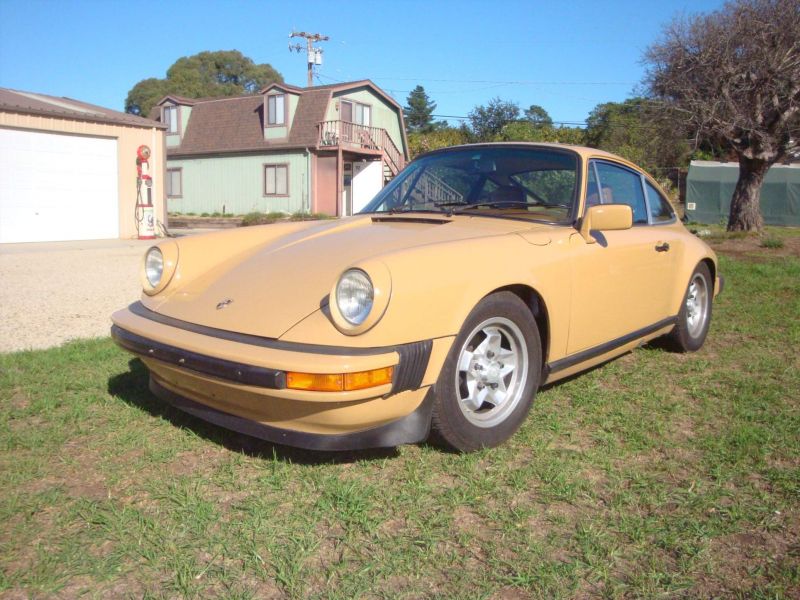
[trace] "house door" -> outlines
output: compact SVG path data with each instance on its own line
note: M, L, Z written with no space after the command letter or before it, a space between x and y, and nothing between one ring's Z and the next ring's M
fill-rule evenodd
M361 211L381 189L383 185L383 177L382 162L379 160L371 161L358 161L353 163L353 173L351 191L351 207L354 213Z
M347 122L353 122L353 105L351 102L341 101L341 120Z
M342 213L344 216L348 216L352 215L352 190L353 168L353 162L345 162L343 166L343 184Z

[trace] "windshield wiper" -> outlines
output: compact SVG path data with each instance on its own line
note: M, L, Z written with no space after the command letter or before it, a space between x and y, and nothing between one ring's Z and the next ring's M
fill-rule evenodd
M385 212L388 214L397 214L415 212L428 213L441 214L442 211L428 209L416 208L409 206L405 206L407 207L392 208ZM376 212L381 212L380 210Z
M486 207L491 208L520 207L526 208L535 205L535 203L524 201L489 201L485 202L481 202L469 204L460 209L456 209L452 212L458 213L478 208L482 208Z

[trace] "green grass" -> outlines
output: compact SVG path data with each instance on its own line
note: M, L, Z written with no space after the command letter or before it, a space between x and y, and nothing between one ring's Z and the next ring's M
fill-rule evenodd
M714 308L714 321L706 347L699 353L679 356L652 345L542 392L521 431L504 447L461 456L424 445L360 453L322 454L277 447L218 429L163 405L148 393L145 368L107 340L76 342L52 350L0 355L0 591L16 596L296 598L448 598L697 597L796 598L800 589L800 293L800 259L768 257L758 261L721 257L727 288Z
M784 247L785 243L783 239L771 235L764 237L761 241L761 247L773 249L779 249Z

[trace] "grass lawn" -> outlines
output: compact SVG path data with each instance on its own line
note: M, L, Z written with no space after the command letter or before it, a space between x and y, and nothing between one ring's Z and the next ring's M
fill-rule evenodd
M779 249L718 238L727 285L716 306L708 343L700 353L679 356L651 345L541 393L523 429L504 447L461 456L425 445L362 453L320 454L275 446L215 428L163 405L148 393L145 368L106 339L71 343L53 350L0 355L0 598L39 596L289 598L460 598L685 597L800 598L800 252L796 252L800 237L787 236Z

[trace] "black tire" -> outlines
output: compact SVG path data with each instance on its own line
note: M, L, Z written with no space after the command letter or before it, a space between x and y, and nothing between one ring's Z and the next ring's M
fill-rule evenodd
M712 316L714 285L707 263L700 263L695 269L688 283L678 315L678 321L673 329L667 336L668 345L676 352L693 352L699 350L703 345L707 336Z
M511 437L518 429L528 414L541 379L542 365L542 351L538 327L530 310L518 296L509 292L498 292L484 298L470 313L455 340L436 383L432 422L433 440L447 444L458 451L467 452L499 445Z

